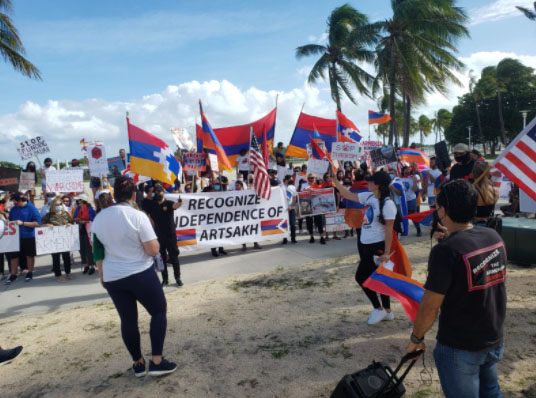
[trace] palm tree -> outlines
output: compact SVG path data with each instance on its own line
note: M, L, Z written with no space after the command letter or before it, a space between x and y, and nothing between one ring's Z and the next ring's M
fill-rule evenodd
M446 109L442 108L437 111L433 126L436 131L436 136L437 138L437 133L439 133L439 140L440 142L442 138L441 134L447 129L451 122L452 118L452 113ZM436 138L436 142L438 142L437 140Z
M12 13L13 9L11 0L0 0L0 53L6 62L11 63L15 70L20 72L27 77L41 80L40 72L33 64L24 57L25 50L17 30L13 24L11 19L8 14Z
M464 64L454 56L456 40L463 36L467 36L468 32L464 25L468 19L463 10L455 6L455 0L391 0L393 15L390 19L373 24L374 28L381 32L382 36L377 47L377 57L375 64L379 80L388 85L391 101L389 109L391 117L395 121L395 97L397 93L405 97L405 140L409 135L409 126L411 102L424 99L424 93L436 90L445 92L447 79L459 83L452 70L460 70ZM398 138L395 134L395 124L392 120L390 128L389 142L391 145L394 137L398 144Z
M524 7L518 6L516 6L516 8L526 15L525 16L531 20L536 20L536 1L533 4L535 11L532 11Z
M432 125L430 119L425 115L421 115L418 120L417 124L417 128L420 133L420 139L421 149L422 151L424 147L423 144L423 135L424 137L428 136L432 129Z
M480 104L483 98L482 90L477 81L471 70L469 76L470 76L469 89L471 95L475 103L475 107L477 119L477 127L478 125L480 139L483 145L484 155L486 155L486 147L482 129L480 114Z
M324 45L318 44L309 44L296 48L296 57L299 59L306 56L320 55L307 78L310 84L317 82L320 78L324 79L327 70L332 98L335 102L339 111L341 111L341 98L343 92L355 105L356 101L351 88L353 84L359 93L370 97L370 89L374 81L374 77L360 67L358 63L372 63L375 53L369 48L377 42L377 34L369 22L367 16L359 12L350 5L346 4L333 10L327 21L328 44Z
M506 92L506 88L505 83L498 72L499 65L505 60L503 60L496 66L489 66L484 68L481 73L481 78L479 81L479 86L483 93L484 98L488 99L497 97L498 111L499 120L501 135L501 141L506 146L507 142L506 132L503 113L502 98L502 94Z

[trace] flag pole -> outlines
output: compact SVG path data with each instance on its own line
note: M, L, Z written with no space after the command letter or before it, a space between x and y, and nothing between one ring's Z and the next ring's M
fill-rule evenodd
M370 141L371 140L370 127L370 122L368 125L368 131L369 129L368 136L368 140Z

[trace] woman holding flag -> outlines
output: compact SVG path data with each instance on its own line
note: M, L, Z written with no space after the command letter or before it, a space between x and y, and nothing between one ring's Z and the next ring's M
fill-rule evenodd
M363 212L363 224L360 238L362 245L362 255L356 273L356 280L363 290L372 304L373 308L367 324L376 324L383 320L393 320L394 316L390 308L390 301L389 296L381 295L381 304L377 293L363 286L363 284L376 269L377 264L385 263L390 260L391 245L393 240L393 227L397 212L396 205L390 197L390 176L385 172L379 171L365 178L368 183L369 192L353 193L341 184L338 180L334 179L334 183L341 195L347 199L364 205ZM374 256L380 256L375 262Z

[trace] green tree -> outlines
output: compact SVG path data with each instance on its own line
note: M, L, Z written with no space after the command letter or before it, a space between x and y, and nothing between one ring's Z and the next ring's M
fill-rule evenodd
M423 101L424 93L437 90L443 93L446 89L446 82L450 80L459 83L451 70L461 69L463 65L454 54L456 50L455 44L458 38L469 35L465 25L468 19L463 10L455 6L455 0L390 0L393 14L391 18L372 24L380 32L381 38L377 47L377 56L375 64L379 80L389 86L390 102L389 110L392 120L390 127L389 143L398 142L398 137L395 133L396 119L396 93L402 96L404 104L404 143L408 143L409 137L412 101Z
M22 169L22 167L21 166L11 162L7 161L0 161L0 166L3 167L11 168L16 169Z
M536 0L533 5L535 11L532 11L527 8L519 6L516 6L516 8L522 12L527 18L534 21L535 19L536 21Z
M481 102L483 98L482 88L477 84L477 81L471 70L470 72L470 76L469 89L470 93L473 98L475 105L475 109L476 113L478 130L481 143L483 144L484 154L486 154L486 147L482 129L481 119L480 114L480 110Z
M417 124L417 128L420 134L420 141L421 149L423 149L424 148L423 143L423 137L425 137L429 135L432 130L432 125L430 119L425 115L421 115L418 120Z
M25 53L24 47L17 30L12 21L9 15L13 10L11 0L0 0L0 53L6 62L10 63L14 68L17 71L30 78L41 79L39 70L29 61L24 57Z
M296 48L296 57L300 59L307 56L320 56L312 68L308 78L310 84L317 82L320 78L324 79L327 71L331 92L331 96L337 106L337 110L341 111L341 100L343 92L353 103L357 103L351 90L353 85L360 94L370 96L370 89L374 81L374 77L360 67L358 63L371 63L374 58L374 53L370 48L377 42L377 34L370 25L367 16L359 12L350 5L346 4L333 10L327 21L327 27L328 41L326 45L316 44L309 44Z

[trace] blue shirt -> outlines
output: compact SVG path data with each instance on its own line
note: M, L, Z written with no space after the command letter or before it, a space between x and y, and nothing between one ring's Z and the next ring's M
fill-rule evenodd
M41 217L39 212L35 206L29 201L24 207L15 206L10 210L9 217L9 221L15 221L20 220L24 222L36 222L41 225ZM35 237L35 233L34 228L22 226L19 227L20 233L20 237L25 239Z

